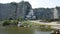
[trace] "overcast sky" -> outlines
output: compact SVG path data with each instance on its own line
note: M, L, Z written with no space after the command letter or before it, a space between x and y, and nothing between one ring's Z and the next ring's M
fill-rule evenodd
M46 8L50 8L58 6L60 6L60 0L25 0L23 1L28 1L32 6L34 8L38 8L42 7ZM19 2L23 0L0 0L0 3L6 3L15 2Z

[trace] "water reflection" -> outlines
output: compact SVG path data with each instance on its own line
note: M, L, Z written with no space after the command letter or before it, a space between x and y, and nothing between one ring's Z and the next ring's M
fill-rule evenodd
M0 26L0 34L49 34L51 32L43 32L32 28L20 27L19 28L16 26L10 26L4 27Z
M49 32L45 31L47 32L43 31L40 31L35 29L34 34L50 34L50 32Z

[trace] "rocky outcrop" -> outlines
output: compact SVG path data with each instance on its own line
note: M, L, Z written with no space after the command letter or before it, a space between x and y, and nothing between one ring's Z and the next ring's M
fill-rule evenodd
M4 4L0 4L0 19L2 20L11 18L16 19L20 17L26 18L25 17L32 8L29 2L27 2L21 1L20 3L10 2L12 3Z
M50 8L37 8L32 10L34 10L34 15L36 15L36 18L39 19L51 19L53 16L53 8L49 9Z
M7 19L8 19L13 16L15 11L16 11L16 6L12 4L0 4L0 17L2 20Z
M34 15L36 15L36 18L39 19L54 19L54 14L55 10L54 12L55 8L56 8L58 15L58 20L60 17L60 7L57 7L53 8L37 8L33 9L34 11Z
M25 18L27 17L25 16L29 14L28 13L32 10L33 10L34 14L35 17L36 15L36 19L53 19L54 18L53 14L54 8L38 8L32 9L31 3L30 5L30 3L25 1L21 1L20 3L13 2L5 4L0 3L0 20L5 20L10 18L17 19L20 17ZM58 16L60 19L60 7L56 7L56 9L58 12Z

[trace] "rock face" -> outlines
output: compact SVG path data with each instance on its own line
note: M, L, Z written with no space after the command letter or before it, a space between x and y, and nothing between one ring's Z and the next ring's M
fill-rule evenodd
M5 19L13 18L13 16L16 10L16 5L10 4L0 4L0 19L4 20Z
M38 8L32 9L32 8L31 4L30 3L25 1L21 1L20 3L11 2L11 3L4 4L0 3L0 20L5 20L10 18L17 19L20 17L24 18L25 19L28 14L31 10L33 10L34 16L36 16L36 19L53 19L54 17L53 12L54 14L54 10L55 8ZM58 11L58 19L60 16L60 7L56 7L57 13Z
M60 7L55 7L57 8L37 8L33 9L34 11L34 15L36 15L36 18L39 19L59 19L60 17Z
M28 14L32 8L29 2L25 2L23 1L19 3L18 4L17 13L17 17L18 17L22 16L20 17L25 18L27 16L25 15L29 15Z
M29 2L27 2L21 1L20 3L10 2L12 3L4 4L0 4L0 19L3 20L11 18L16 19L20 17L25 18L25 17L28 13L28 11L29 13L32 8Z
M49 19L53 18L53 8L48 9L50 8L36 8L38 9L33 9L34 11L34 15L36 15L36 18L39 19Z
M58 19L58 12L56 8L55 8L53 12L54 18L54 19Z

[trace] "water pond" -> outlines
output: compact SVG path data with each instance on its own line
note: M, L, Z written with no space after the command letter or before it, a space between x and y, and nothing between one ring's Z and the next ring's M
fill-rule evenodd
M48 32L45 31L41 31L37 29L31 28L23 27L11 26L5 26L7 27L0 26L0 34L50 34L52 32L46 31Z

